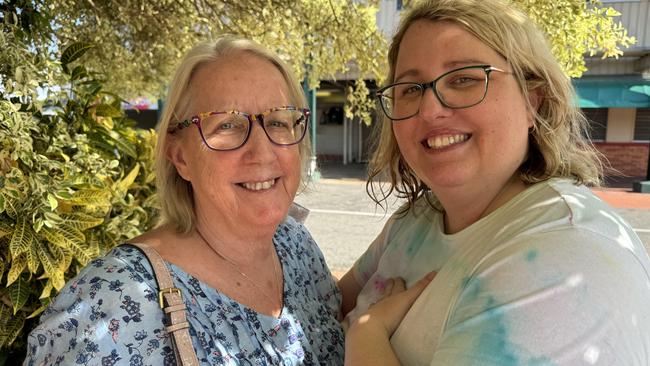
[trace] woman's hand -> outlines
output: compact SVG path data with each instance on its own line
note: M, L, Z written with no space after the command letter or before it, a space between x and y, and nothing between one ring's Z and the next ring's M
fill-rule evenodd
M413 303L434 277L435 273L431 272L412 286L406 291L404 281L400 278L389 280L384 291L384 297L372 306L351 325L346 335L346 352L345 365L400 365L389 343L389 338L397 328Z

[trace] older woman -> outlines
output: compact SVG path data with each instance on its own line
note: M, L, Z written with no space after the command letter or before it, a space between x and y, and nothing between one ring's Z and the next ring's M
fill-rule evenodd
M346 340L346 364L455 365L650 365L650 260L635 232L584 184L599 184L602 169L596 152L585 136L585 120L576 106L574 92L540 32L527 17L503 0L430 0L421 2L405 15L390 47L388 85L377 92L386 117L372 165L370 185L380 173L390 177L388 191L399 191L409 202L390 220L381 234L341 282L347 312L361 289ZM427 283L420 282L413 291L400 292L403 301L390 298L369 308L384 292L388 278L402 276L410 285L430 271L438 272L409 310L407 305ZM400 305L392 313L387 305ZM399 312L407 314L399 323Z
M287 215L301 181L301 165L310 148L306 132L309 113L299 84L279 58L251 41L223 37L215 43L199 45L190 51L177 70L159 127L156 168L159 195L164 219L160 227L130 241L143 244L161 254L173 280L173 287L164 292L180 293L183 303L172 306L159 305L159 287L154 278L151 265L141 251L130 245L119 246L102 258L94 261L69 282L41 319L41 324L31 333L26 364L103 364L160 365L173 363L178 343L172 342L169 334L186 323L165 328L165 312L186 314L191 342L200 364L223 365L254 365L341 364L343 357L343 336L338 321L341 297L321 253L303 226Z

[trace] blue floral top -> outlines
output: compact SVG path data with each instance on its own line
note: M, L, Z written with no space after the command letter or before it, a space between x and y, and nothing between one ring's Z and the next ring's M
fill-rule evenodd
M332 277L322 254L305 228L290 217L277 230L273 240L282 265L284 277L284 305L279 319L260 314L220 293L167 261L175 286L181 289L187 309L192 341L201 365L343 365L344 341L342 330L337 319L340 307L341 295ZM149 262L139 250L127 245L115 248L104 257L93 261L68 283L40 319L41 323L30 334L25 365L175 365L175 359L171 339L164 329L163 322L164 315L158 304L156 282Z

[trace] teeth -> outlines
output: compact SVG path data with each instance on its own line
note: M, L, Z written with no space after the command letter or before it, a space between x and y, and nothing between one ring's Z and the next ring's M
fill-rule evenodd
M439 149L445 147L465 141L469 138L469 134L458 134L454 135L442 136L437 136L429 138L427 142L428 147L434 149Z
M274 184L275 183L275 179L269 179L271 180L260 182L247 182L241 183L241 187L242 186L247 189L255 191L264 190L271 188Z

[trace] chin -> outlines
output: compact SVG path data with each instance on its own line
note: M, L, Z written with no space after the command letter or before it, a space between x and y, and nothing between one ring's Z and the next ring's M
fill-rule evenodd
M284 221L288 214L288 210L289 206L287 204L286 207L277 207L277 206L257 211L252 213L251 224L256 225L262 226L273 225L274 227L278 225Z

